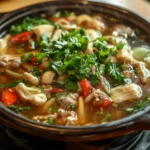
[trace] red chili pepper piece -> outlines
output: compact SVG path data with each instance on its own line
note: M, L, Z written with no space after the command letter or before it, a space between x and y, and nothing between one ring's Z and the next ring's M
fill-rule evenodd
M80 84L82 88L83 96L85 98L90 94L92 87L89 81L85 78L84 79L80 81Z
M63 90L58 88L53 88L50 92L53 94L59 93L63 92Z
M11 89L5 89L2 94L1 102L6 106L9 106L16 102L18 98L18 94L15 92L9 90Z
M37 57L35 56L31 58L30 61L32 64L37 65L38 64L37 59Z
M109 106L112 102L112 100L110 99L107 100L106 99L102 105L103 108L105 108Z
M24 32L14 36L10 38L10 42L19 44L28 42L30 39L30 38L33 34L33 32L27 31L28 32Z

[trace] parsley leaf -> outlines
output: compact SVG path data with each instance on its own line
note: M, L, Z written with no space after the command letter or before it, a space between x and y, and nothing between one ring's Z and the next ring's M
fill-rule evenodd
M49 108L49 111L52 113L54 113L58 111L54 108Z
M135 103L135 105L133 107L125 109L125 111L129 113L133 113L138 111L142 109L150 102L150 98L145 99L147 100L140 100L139 102Z
M32 31L33 27L38 25L47 24L53 24L53 23L45 19L41 18L32 18L28 17L26 18L19 23L11 26L10 30L10 34L14 34L13 35L21 33L25 31Z
M34 76L40 76L41 72L40 72L38 67L36 65L34 68L33 66L32 73Z
M12 105L8 107L17 113L19 113L23 111L27 111L31 109L30 108L29 106L22 107L18 107L14 105Z
M54 123L53 119L49 118L48 119L48 124L53 125Z
M73 110L77 107L75 105L71 105L70 108L70 110Z
M5 84L0 84L0 87L4 88L5 87L10 87L11 88L16 86L20 83L24 83L24 80L21 79L14 82Z
M107 75L111 78L111 81L114 86L116 86L120 84L124 84L128 82L127 81L124 75L121 73L122 69L120 65L116 63L114 63L108 62L106 65L106 71Z
M93 42L93 46L97 48L99 51L97 53L98 57L101 62L104 62L107 57L110 56L114 55L116 52L116 48L114 47L110 48L107 46L107 42L105 41L103 37L101 37L97 39Z

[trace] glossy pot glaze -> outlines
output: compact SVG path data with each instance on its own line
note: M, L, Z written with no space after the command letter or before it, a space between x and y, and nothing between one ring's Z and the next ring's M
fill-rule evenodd
M48 139L68 141L87 141L100 140L114 137L136 131L145 129L146 130L150 130L150 116L149 114L150 110L150 106L148 106L142 110L134 114L122 119L105 124L94 125L90 126L57 126L44 124L40 123L24 118L5 107L1 102L0 105L0 122L3 127L9 130L16 130L27 134L36 136ZM2 37L7 33L10 26L15 23L27 16L38 16L43 13L45 13L49 15L55 13L56 11L60 11L64 10L73 11L77 13L85 13L90 14L95 13L107 15L113 17L117 18L121 22L136 26L142 30L147 36L150 44L150 27L149 29L150 23L146 20L130 11L111 5L103 3L90 1L66 1L68 0L63 1L59 0L60 1L53 1L41 3L22 8L9 13L0 15L0 37Z

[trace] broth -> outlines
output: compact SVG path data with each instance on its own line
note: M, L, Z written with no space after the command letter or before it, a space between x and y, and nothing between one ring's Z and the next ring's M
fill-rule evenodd
M25 117L39 122L58 125L88 125L105 123L120 119L138 111L147 105L150 100L150 49L145 41L146 37L139 29L123 24L119 23L119 20L107 16L95 15L88 15L84 14L78 15L66 11L63 13L57 13L50 17L40 18L32 18L28 17L19 23L11 26L9 34L0 40L0 91L1 103L13 111ZM142 40L142 44L137 46L134 41L139 42Z

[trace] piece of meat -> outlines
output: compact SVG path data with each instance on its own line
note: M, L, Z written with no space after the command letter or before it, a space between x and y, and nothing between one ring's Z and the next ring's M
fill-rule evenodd
M5 67L10 65L14 65L11 63L16 63L17 63L18 60L18 63L17 65L15 64L14 67L16 66L18 67L22 64L20 63L21 61L21 56L19 55L13 55L3 54L5 55L1 55L0 58L0 67Z
M100 106L105 102L103 101L109 100L107 99L111 99L107 94L99 89L93 89L92 93L88 95L85 99L85 103L88 103L92 102L93 106L99 107Z
M76 112L72 111L67 111L63 109L58 109L58 118L61 117L66 118L64 120L64 124L67 125L76 125L78 120Z
M101 17L100 16L96 16L92 17L86 14L82 14L82 15L77 16L76 20L76 24L80 26L85 28L89 28L100 31L101 32L103 32L105 29L105 25Z
M20 67L20 66L22 63L21 59L14 59L11 64L10 64L12 68L16 68Z
M60 18L54 23L61 25L61 27L62 29L69 30L77 28L77 25L72 22L68 19L64 18Z
M50 119L55 120L58 116L58 114L56 113L54 114L50 114L43 116L45 115L41 115L35 116L31 119L38 121L39 122L45 123L49 123L48 122L49 117Z
M134 29L133 31L130 27L120 24L116 26L112 34L112 35L117 36L122 36L126 38L130 37L131 36L135 36L135 34Z
M134 53L130 50L120 50L119 52L118 50L116 56L118 60L122 63L126 63L133 64L136 62L138 62L133 58L132 53Z
M40 25L33 27L33 32L36 34L38 42L40 40L40 36L43 35L48 35L46 36L51 37L53 32L55 28L53 25L48 25L44 24L46 25Z
M149 70L145 67L145 63L141 62L138 62L138 61L132 65L134 66L136 72L140 79L142 84L146 84L146 82L148 78L149 76L150 78L150 70Z
M57 123L57 119L60 120L61 120L61 125L76 125L78 121L78 118L76 112L72 111L67 111L63 109L58 109L58 111L56 113L52 114L48 114L44 116L42 115L35 116L34 115L33 120L39 121L37 122L48 123L48 119L50 118L51 119L55 122L56 121Z
M33 104L34 105L43 105L47 100L47 98L45 94L44 93L43 94L41 90L35 87L28 87L22 83L19 83L15 88L20 97L25 101L27 101Z
M145 67L145 63L144 63L140 61L135 60L132 55L133 52L130 50L121 50L119 51L118 51L116 56L118 60L122 63L128 63L132 65L134 67L135 71L140 79L142 84L145 84L147 79L150 75L150 71Z
M100 81L98 85L96 85L96 89L101 89L99 90L103 91L107 93L110 93L110 84L106 78L102 76L99 76Z
M61 107L66 109L70 109L70 108L72 105L77 106L77 102L78 94L76 93L70 93L66 96L67 95L61 96L55 100L61 105Z
M26 72L24 72L23 77L24 80L28 83L32 85L33 85L37 86L39 83L39 79L30 73Z
M132 101L141 97L142 95L142 91L140 86L136 84L128 84L119 86L116 87L111 89L110 92L110 96L112 99L114 103L120 103L126 101Z
M90 41L93 41L97 39L97 38L102 36L103 35L99 32L93 29L86 29L85 32L86 35Z

